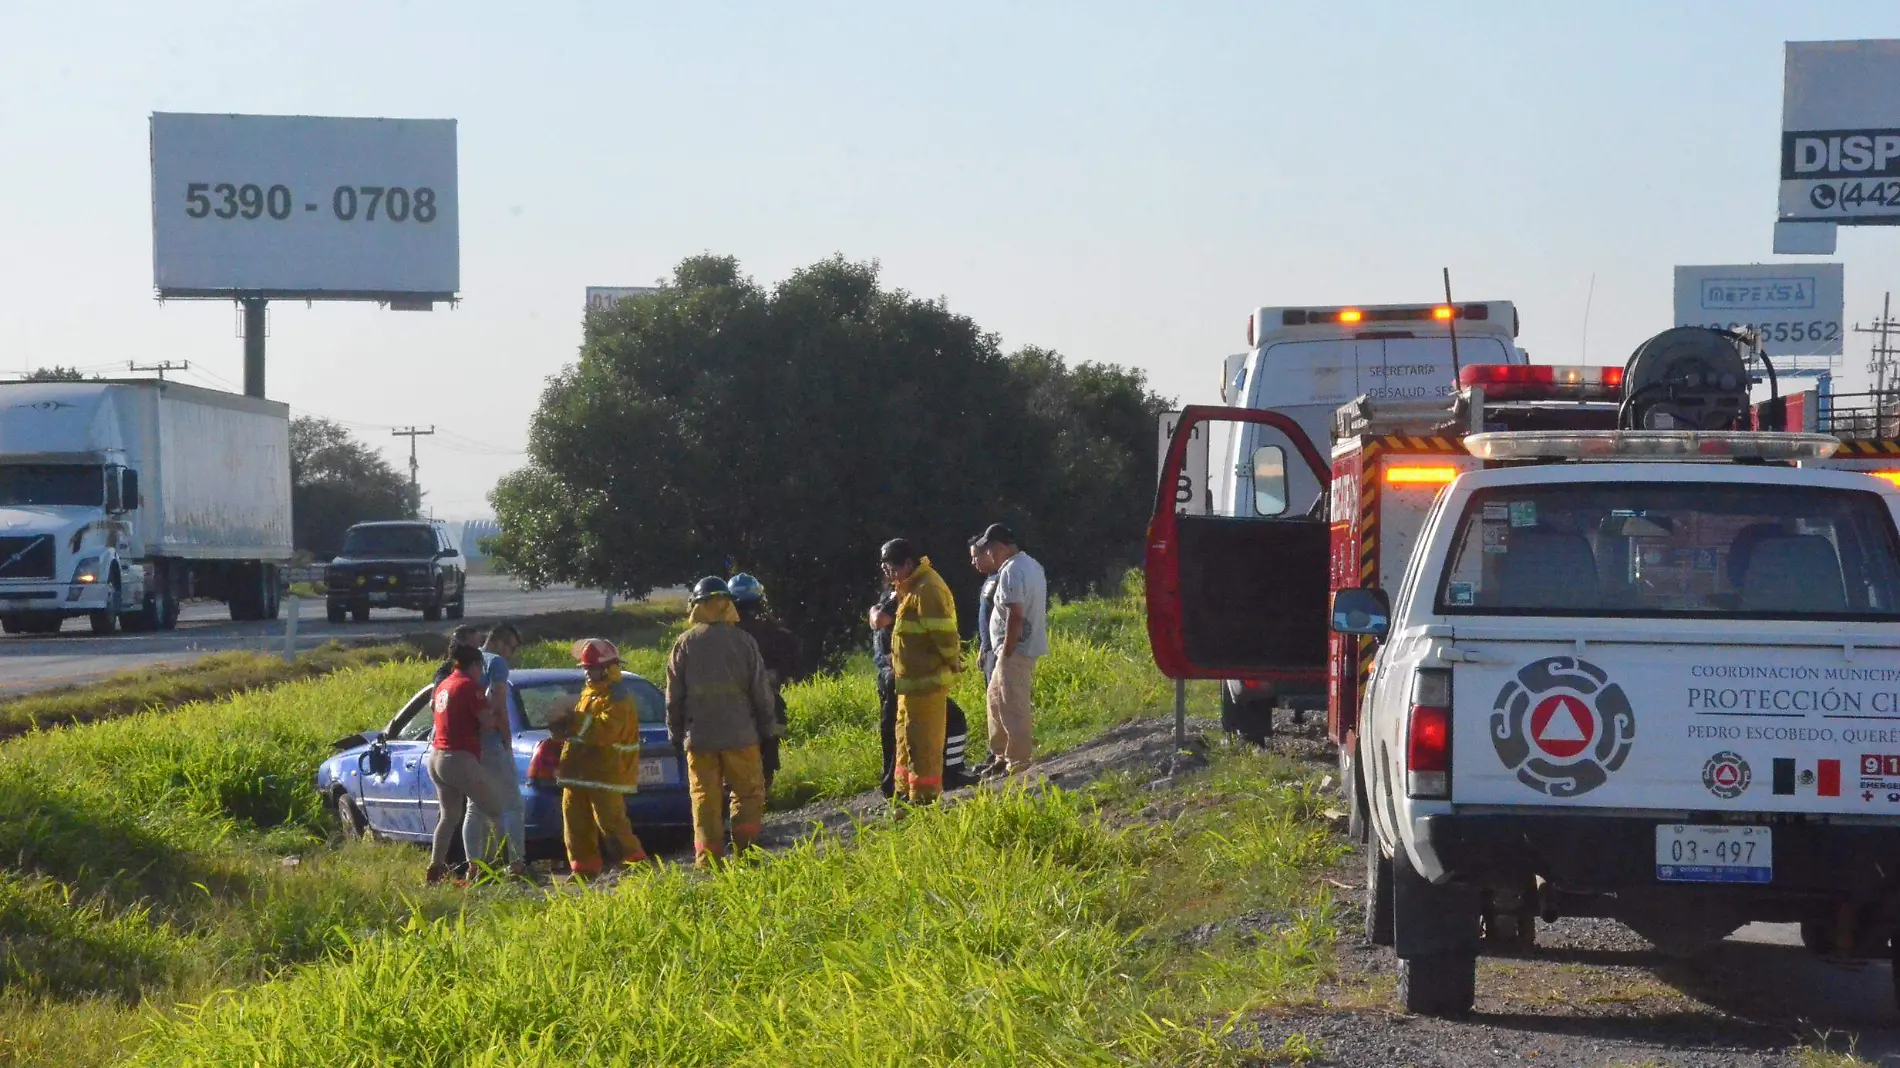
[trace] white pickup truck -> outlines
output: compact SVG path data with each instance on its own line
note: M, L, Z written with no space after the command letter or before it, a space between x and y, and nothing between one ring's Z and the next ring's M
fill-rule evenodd
M1400 583L1337 591L1332 629L1378 643L1355 738L1370 834L1367 910L1372 939L1395 947L1406 1010L1456 1016L1473 1005L1476 954L1482 939L1529 940L1537 917L1606 916L1622 921L1667 951L1694 952L1751 921L1799 922L1810 949L1844 957L1887 957L1900 924L1900 497L1890 480L1815 466L1841 445L1827 436L1775 433L1630 430L1472 434L1464 444L1488 469L1462 471L1436 497Z

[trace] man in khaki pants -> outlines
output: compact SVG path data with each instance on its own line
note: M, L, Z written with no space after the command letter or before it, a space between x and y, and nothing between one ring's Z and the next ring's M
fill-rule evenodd
M989 679L987 693L990 760L980 771L986 778L1013 773L1026 769L1034 756L1031 691L1036 660L1048 653L1046 576L1040 564L1018 546L1016 534L1000 522L987 528L974 547L977 552L987 554L995 572L989 630L996 663Z

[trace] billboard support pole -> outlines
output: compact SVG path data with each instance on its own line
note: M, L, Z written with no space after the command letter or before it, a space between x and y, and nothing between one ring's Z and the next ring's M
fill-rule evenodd
M247 397L265 398L265 355L267 298L256 296L240 297L243 315L242 335L244 342L244 392Z

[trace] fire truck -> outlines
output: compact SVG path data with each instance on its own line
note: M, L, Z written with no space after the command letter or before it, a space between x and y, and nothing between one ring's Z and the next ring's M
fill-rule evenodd
M1224 421L1270 428L1328 490L1313 519L1178 515L1158 501L1146 552L1149 631L1158 666L1172 678L1323 678L1355 836L1366 845L1369 938L1396 950L1401 1001L1412 1011L1455 1015L1469 1010L1480 942L1529 945L1539 918L1613 916L1670 952L1694 952L1753 920L1797 922L1815 952L1861 959L1900 951L1900 597L1900 442L1789 431L1784 398L1750 405L1750 356L1775 383L1747 337L1680 327L1646 341L1623 368L1480 364L1459 366L1456 393L1443 401L1358 399L1336 410L1328 457L1282 412L1188 407L1166 458L1176 468L1198 423Z

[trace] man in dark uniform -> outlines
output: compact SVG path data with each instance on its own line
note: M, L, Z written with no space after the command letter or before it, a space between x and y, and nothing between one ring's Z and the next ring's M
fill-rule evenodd
M782 695L782 687L803 677L802 660L802 644L796 635L776 621L765 610L765 589L757 578L747 573L739 573L728 580L727 589L739 612L739 627L753 638L760 651L774 698L776 722L782 734L788 725L786 703ZM761 755L766 786L768 791L780 765L780 737L761 739Z

